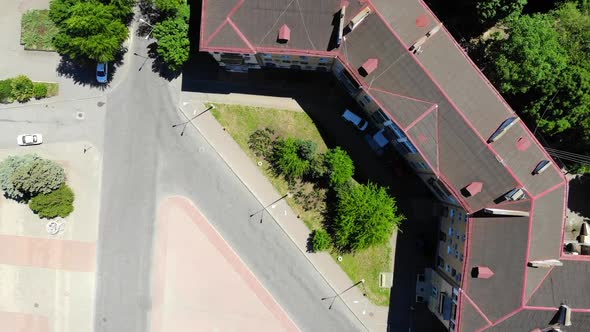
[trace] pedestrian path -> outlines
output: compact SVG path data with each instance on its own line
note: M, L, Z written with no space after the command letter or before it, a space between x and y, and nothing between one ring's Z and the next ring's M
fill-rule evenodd
M243 152L239 146L217 121L210 112L202 114L198 121L192 122L240 179L260 202L262 206L266 206L282 197L285 193L278 193L262 173L256 164ZM341 292L358 282L350 279L333 259L326 253L307 253L307 241L310 231L283 200L269 206L267 210L278 224L334 290L334 294L325 294L331 296ZM340 297L348 307L369 331L387 331L388 308L375 306L368 301L359 288L355 286ZM181 96L180 109L188 119L192 117L194 112L205 109L204 103L211 101L203 97L210 97L210 94L202 94L183 92Z

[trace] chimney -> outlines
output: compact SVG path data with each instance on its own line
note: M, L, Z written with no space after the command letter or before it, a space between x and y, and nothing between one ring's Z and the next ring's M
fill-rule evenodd
M494 273L490 268L483 266L476 266L472 268L472 270L471 274L473 278L483 279L487 279L491 278L494 274Z
M483 183L481 182L471 182L469 185L464 188L463 196L470 197L475 195L481 192L483 188Z
M375 70L378 66L379 61L375 58L369 58L369 59L365 61L359 69L359 73L363 76L367 76Z
M277 40L280 43L287 43L290 39L290 35L291 31L289 27L285 24L283 24L279 30L279 32Z

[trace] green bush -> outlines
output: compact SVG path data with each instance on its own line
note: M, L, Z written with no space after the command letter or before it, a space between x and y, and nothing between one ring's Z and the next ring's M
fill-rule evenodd
M11 92L13 98L20 102L26 102L30 100L33 96L33 91L34 85L30 78L24 75L20 75L12 79L11 84L12 91Z
M12 81L11 79L7 79L5 80L0 80L0 102L10 102L12 98Z
M43 218L67 217L74 209L73 205L74 197L74 193L65 183L61 187L51 192L44 194L40 194L32 198L29 202L29 208Z
M329 234L323 229L318 229L320 230L314 230L312 234L312 246L313 252L318 252L326 250L330 248L331 244L331 239Z
M332 149L327 152L324 157L330 186L335 187L343 184L350 180L354 174L354 164L352 160L349 156L347 152L343 150L339 147L334 148L336 149Z
M299 154L301 158L308 161L312 161L314 158L316 154L317 149L317 145L314 141L308 140L300 140L298 141L299 149Z
M35 161L40 159L39 155L33 154L26 154L28 155L16 156L9 156L0 163L0 186L4 193L6 197L17 200L21 200L25 197L25 193L22 192L13 186L12 177L16 170L20 168L30 164Z
M27 163L17 168L13 173L10 180L14 188L20 192L27 194L30 198L39 194L46 194L60 187L65 181L65 172L61 166L53 161L44 159L38 159L28 163Z
M273 165L279 174L282 174L289 182L293 182L296 179L302 178L310 169L310 161L301 158L300 153L300 147L299 140L292 138L285 139L278 139L273 150Z
M35 98L37 99L41 99L46 97L48 92L48 89L45 83L39 83L35 82L33 88L33 93Z
M248 143L249 147L254 153L258 157L267 158L271 157L273 145L275 139L275 135L273 130L269 128L259 129L252 133L249 137Z

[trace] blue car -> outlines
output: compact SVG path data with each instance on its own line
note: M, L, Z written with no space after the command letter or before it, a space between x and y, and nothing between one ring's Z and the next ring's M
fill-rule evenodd
M108 64L106 63L98 63L96 69L96 78L98 83L107 83L108 79L107 80L108 74Z

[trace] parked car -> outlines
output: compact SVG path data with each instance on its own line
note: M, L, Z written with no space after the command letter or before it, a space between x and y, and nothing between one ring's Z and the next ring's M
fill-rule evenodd
M17 141L18 145L22 146L37 145L42 143L43 139L41 134L23 134L17 136Z
M342 115L343 118L347 121L353 124L358 130L362 132L363 131L368 127L368 122L353 112L347 109L345 109L345 111Z
M108 79L108 63L98 63L96 69L96 76L97 82L102 83L107 83Z

